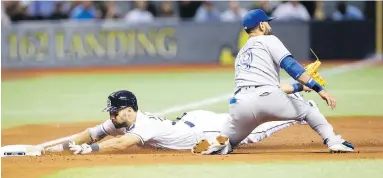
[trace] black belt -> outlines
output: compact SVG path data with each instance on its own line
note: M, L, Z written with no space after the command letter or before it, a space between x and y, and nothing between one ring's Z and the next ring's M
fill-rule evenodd
M246 87L241 87L241 88L234 92L234 95L238 94L242 89L256 88L261 87L259 86L244 86Z

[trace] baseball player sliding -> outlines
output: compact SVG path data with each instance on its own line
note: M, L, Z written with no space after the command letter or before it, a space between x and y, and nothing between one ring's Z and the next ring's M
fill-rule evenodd
M212 139L218 136L222 127L230 117L229 113L218 114L208 111L200 110L188 112L178 119L178 121L173 121L162 118L146 112L142 112L138 109L137 100L133 93L125 90L121 90L115 92L108 96L108 106L104 110L110 112L110 119L101 124L80 133L72 140L44 149L48 152L60 152L66 150L70 150L75 154L85 154L93 152L112 151L123 150L134 145L149 147L182 150L190 150L199 140L206 139ZM245 144L258 142L270 136L274 133L299 122L292 120L289 121L283 121L269 122L261 125L248 134L248 137L244 138L241 144ZM297 92L291 96L303 101L303 99L298 92L302 91L310 91L312 90L299 84L281 86L287 93ZM108 135L120 137L98 142ZM316 106L311 100L311 105ZM299 88L298 90L293 88Z
M280 121L289 120L306 121L311 128L320 135L330 151L331 152L353 152L354 148L352 144L346 141L334 133L333 128L322 114L318 110L311 107L306 103L301 100L298 100L286 94L280 87L280 68L284 69L292 78L317 92L322 99L326 101L329 107L335 108L336 104L335 98L318 83L313 78L318 76L317 74L310 76L306 70L296 61L288 50L276 36L272 35L271 28L269 23L273 18L268 17L264 11L259 9L255 9L248 12L243 19L243 26L249 37L247 42L242 48L237 55L235 63L235 87L234 96L230 101L230 117L223 126L220 136L212 140L202 140L191 150L195 153L206 154L227 154L245 138L260 124L271 121Z

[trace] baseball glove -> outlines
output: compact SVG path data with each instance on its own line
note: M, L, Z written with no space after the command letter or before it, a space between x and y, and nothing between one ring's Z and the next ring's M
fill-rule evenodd
M321 63L318 58L312 50L311 50L317 59L315 62L311 63L308 65L304 67L306 71L316 82L322 86L325 86L326 82L324 78L320 75L318 71L319 67L321 64Z

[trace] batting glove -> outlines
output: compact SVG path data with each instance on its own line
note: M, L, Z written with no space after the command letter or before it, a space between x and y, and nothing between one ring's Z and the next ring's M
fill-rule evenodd
M69 144L69 148L72 152L72 153L76 155L79 154L87 154L92 152L92 147L90 145L86 144L85 143L81 145L77 145L73 142L70 142Z

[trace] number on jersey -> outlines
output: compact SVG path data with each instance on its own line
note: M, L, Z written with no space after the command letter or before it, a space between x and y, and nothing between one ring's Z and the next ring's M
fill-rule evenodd
M146 113L147 116L151 119L162 121L167 120L167 119L162 118L158 116L152 114Z
M239 55L237 60L236 62L236 66L246 70L249 70L251 66L252 60L252 55L251 50L248 50Z

